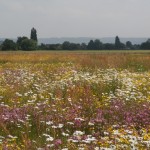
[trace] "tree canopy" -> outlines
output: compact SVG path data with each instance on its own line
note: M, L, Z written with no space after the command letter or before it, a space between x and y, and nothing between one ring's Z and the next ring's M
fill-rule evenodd
M1 49L4 50L16 50L17 49L17 45L16 44L13 40L7 39L5 39L3 43L2 42L2 46Z
M36 41L37 42L38 41L37 36L37 32L35 28L32 28L31 31L30 39Z
M24 50L36 50L37 48L37 42L31 39L24 39L23 41L22 39L21 45L21 49Z
M150 48L150 39L147 40L147 41L141 44L140 48L142 49L149 50Z

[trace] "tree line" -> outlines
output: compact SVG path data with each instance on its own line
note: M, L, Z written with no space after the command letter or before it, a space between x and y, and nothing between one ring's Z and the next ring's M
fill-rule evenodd
M90 40L88 44L84 43L81 44L77 43L71 43L68 41L63 42L65 43L59 44L45 44L43 43L39 45L38 44L37 32L35 28L33 28L31 29L30 40L29 38L24 36L22 37L18 37L16 42L13 42L15 41L9 39L5 39L0 45L0 50L6 51L7 50L23 50L27 51L32 50L127 50L136 50L141 49L146 50L150 50L150 39L149 39L141 44L132 44L132 42L130 41L125 42L127 43L122 43L117 35L115 38L115 43L103 43L98 39L94 40Z
M146 50L150 50L150 39L145 42L141 44L132 44L132 42L131 41L127 41L125 44L121 42L118 36L116 36L115 39L115 43L103 43L98 39L94 40L90 40L88 44L82 43L83 44L75 43L71 43L68 41L66 41L62 44L41 44L39 47L40 50L139 50L141 49Z
M13 42L15 41L9 39L5 39L0 46L0 49L4 51L11 50L36 50L38 49L38 45L37 32L35 28L32 28L31 31L30 40L29 38L25 36L21 37L18 37L16 42Z

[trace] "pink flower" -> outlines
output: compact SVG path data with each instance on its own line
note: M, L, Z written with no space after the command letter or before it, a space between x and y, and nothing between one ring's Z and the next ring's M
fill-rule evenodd
M60 139L56 139L54 142L55 147L57 147L62 144L62 140Z

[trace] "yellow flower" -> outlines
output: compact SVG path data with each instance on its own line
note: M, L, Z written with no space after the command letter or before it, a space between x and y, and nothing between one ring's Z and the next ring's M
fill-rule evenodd
M150 139L150 134L145 134L143 137L143 138L145 141L149 141Z

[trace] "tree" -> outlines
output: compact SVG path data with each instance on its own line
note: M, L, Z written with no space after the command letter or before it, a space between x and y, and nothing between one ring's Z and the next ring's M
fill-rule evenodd
M81 47L81 45L77 43L71 43L67 41L65 41L62 45L62 49L65 50L79 50Z
M101 43L99 39L96 39L94 42L94 50L99 50L103 49L103 46L102 41Z
M0 51L2 47L2 43L4 42L0 41Z
M116 49L120 49L120 47L121 43L119 38L120 37L116 36L115 41L115 47Z
M86 50L87 49L87 45L84 43L83 42L80 46L81 51L82 50Z
M116 49L120 49L120 47L121 43L119 38L120 37L116 36L115 41L115 47Z
M13 40L7 39L6 38L2 44L2 48L0 49L5 50L16 50L17 49L17 45L16 44Z
M36 50L37 48L37 42L31 39L24 39L21 43L21 49L24 50L28 50L26 51L32 50Z
M18 37L17 42L16 41L18 49L23 50L36 50L37 48L37 42L34 40L26 38L28 37L22 36L24 37Z
M62 49L65 50L70 50L70 42L69 41L65 41L62 45Z
M132 49L133 47L132 43L129 41L127 41L126 44L126 48L128 49Z
M21 50L22 49L21 45L23 40L28 39L28 38L24 36L22 37L18 37L17 42L16 41L18 49Z
M111 43L105 43L104 45L104 49L107 50L114 50L115 49L115 45Z
M141 49L150 50L150 40L149 38L146 42L142 43L140 47Z
M94 49L94 41L92 40L91 39L87 46L87 49L90 50Z
M37 32L35 28L32 28L31 30L31 34L30 39L31 39L37 42L38 41L37 38Z
M75 43L70 43L70 50L79 50L81 46L79 45L81 44Z
M120 42L120 40L118 36L116 36L115 41L115 49L125 49L125 44Z

